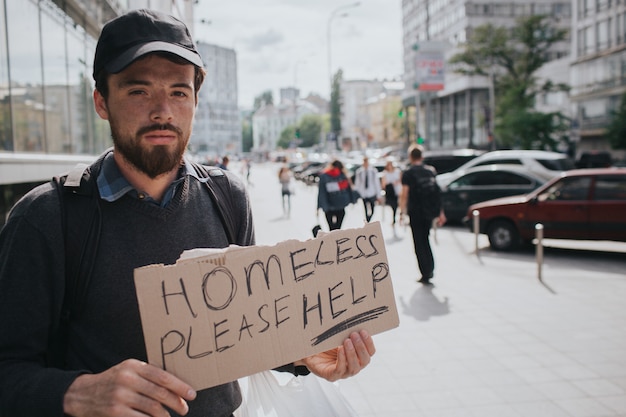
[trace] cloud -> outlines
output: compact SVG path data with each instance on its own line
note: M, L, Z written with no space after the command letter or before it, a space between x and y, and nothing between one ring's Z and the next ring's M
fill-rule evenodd
M262 33L257 33L250 36L242 39L242 43L245 45L248 50L253 51L259 51L266 47L272 47L276 46L280 44L284 41L284 36L280 33L273 29L269 29Z

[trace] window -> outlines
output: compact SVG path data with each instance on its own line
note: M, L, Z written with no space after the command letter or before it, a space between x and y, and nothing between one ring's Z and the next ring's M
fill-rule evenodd
M598 176L596 180L594 200L613 200L626 201L626 176L610 175L612 176Z
M482 162L476 165L477 166L485 165L500 164L519 165L523 165L522 161L520 159L516 158L509 158L507 159L491 159L485 160Z
M573 177L571 178L565 178L551 186L544 192L538 196L539 201L570 201L587 200L591 181L591 178L587 177Z

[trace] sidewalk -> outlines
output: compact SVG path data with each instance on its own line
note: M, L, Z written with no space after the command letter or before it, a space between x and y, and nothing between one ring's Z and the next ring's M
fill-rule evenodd
M424 287L414 281L419 277L409 229L398 229L395 237L391 229L388 209L384 220L379 206L374 220L381 220L400 318L399 328L374 336L378 351L371 365L356 377L340 382L341 389L361 417L479 416L572 417L626 416L626 272L626 255L616 255L561 252L547 253L543 270L544 286L537 280L537 267L531 253L502 254L490 251L485 236L480 236L479 242L483 249L474 255L474 235L459 227L445 227L438 230L433 243L436 263L434 287ZM259 244L272 244L288 238L308 239L316 220L314 215L317 189L297 183L290 219L282 217L276 165L253 165L250 190ZM344 227L358 227L363 220L361 204L349 207Z

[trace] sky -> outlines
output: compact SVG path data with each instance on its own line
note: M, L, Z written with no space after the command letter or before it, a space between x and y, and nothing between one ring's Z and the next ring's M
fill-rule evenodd
M198 0L195 10L194 35L196 40L233 49L237 52L239 103L240 108L251 108L255 97L268 90L272 90L275 103L279 102L279 88L296 86L302 98L311 93L316 93L328 99L330 88L328 49L330 43L332 74L341 68L345 80L370 79L400 79L403 72L402 47L402 23L401 0L361 0L358 6L349 7L358 2L351 0ZM327 34L330 21L330 42ZM211 22L202 24L201 19Z

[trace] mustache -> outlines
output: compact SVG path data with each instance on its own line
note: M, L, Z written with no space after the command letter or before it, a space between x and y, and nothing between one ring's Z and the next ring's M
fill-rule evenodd
M137 131L137 136L142 135L150 132L162 130L167 130L171 131L175 133L179 136L182 136L182 130L171 124L167 123L165 124L154 124L149 126L145 126L141 128Z

